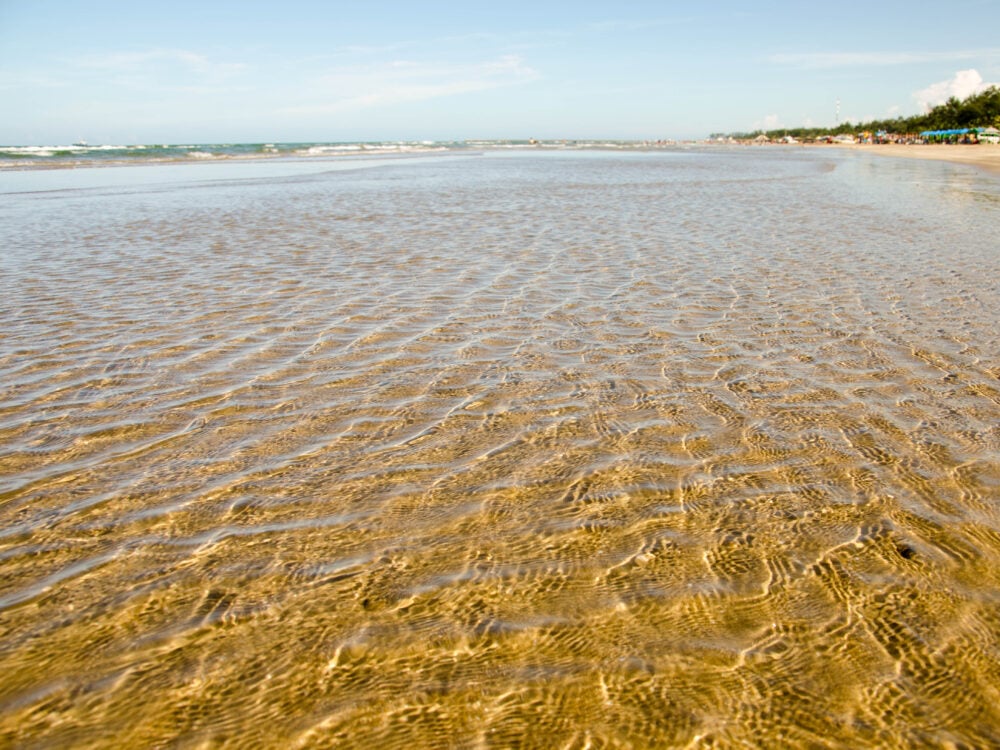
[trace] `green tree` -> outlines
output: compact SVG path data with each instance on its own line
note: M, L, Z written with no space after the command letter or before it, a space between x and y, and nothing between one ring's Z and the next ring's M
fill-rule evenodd
M927 130L940 130L995 126L1000 128L1000 88L992 86L961 101L954 97L922 114L906 118L897 118L872 121L855 125L846 122L835 128L805 128L774 130L766 133L769 138L778 139L787 134L799 139L810 138L847 132L878 131L882 130L898 134L917 133ZM730 133L733 138L744 138L756 136L756 132L752 134Z

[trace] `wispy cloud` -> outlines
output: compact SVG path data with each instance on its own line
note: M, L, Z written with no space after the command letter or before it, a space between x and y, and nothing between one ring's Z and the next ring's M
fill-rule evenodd
M458 95L526 83L538 78L539 74L518 56L510 55L470 65L420 63L411 61L395 61L383 64L363 66L352 66L330 71L312 84L309 89L320 92L316 101L305 104L282 108L281 114L316 114L346 112L387 105Z
M556 28L523 28L500 31L482 30L438 36L402 38L390 43L378 45L361 44L337 46L324 56L328 60L351 58L369 58L394 54L418 54L422 51L459 50L478 50L481 54L490 49L497 54L509 54L522 50L559 46L576 37L636 31L686 23L690 18L652 18L648 19L613 19L596 21Z
M589 31L608 32L627 31L636 31L680 24L689 20L682 18L654 18L652 19L613 19L588 23L583 28Z
M7 91L39 89L59 89L71 87L72 83L64 77L38 72L10 71L0 70L0 91Z
M776 54L770 55L767 59L772 64L811 69L849 67L877 67L903 65L920 63L957 61L988 58L1000 58L1000 48L975 50L960 50L941 52L878 52L831 52Z
M218 62L203 54L188 50L156 48L141 51L123 52L84 56L72 62L79 68L124 75L137 75L148 74L164 68L170 68L201 77L219 80L231 77L245 71L249 67L242 63Z

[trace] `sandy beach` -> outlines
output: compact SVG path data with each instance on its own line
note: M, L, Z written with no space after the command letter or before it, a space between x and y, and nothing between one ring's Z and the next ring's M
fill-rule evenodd
M970 164L1000 175L1000 145L982 143L975 145L938 145L854 144L843 147L866 151L888 156L939 160Z

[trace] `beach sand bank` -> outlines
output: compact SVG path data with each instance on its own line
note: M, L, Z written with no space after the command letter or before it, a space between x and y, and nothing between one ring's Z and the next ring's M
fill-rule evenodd
M841 147L888 156L940 160L969 164L989 171L995 174L1000 174L1000 145L983 143L975 145L939 145L855 144L845 145Z

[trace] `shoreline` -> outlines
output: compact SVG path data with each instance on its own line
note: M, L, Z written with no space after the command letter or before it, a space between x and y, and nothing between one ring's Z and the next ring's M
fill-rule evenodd
M298 162L356 160L363 161L372 158L396 158L423 157L444 152L475 154L482 154L493 149L480 147L466 151L436 148L408 151L379 150L313 154L301 152L275 153L242 153L214 154L209 158L196 158L180 155L147 158L65 161L38 162L20 161L0 162L0 173L74 170L84 168L100 168L144 166L233 163L262 161L285 162ZM811 149L837 148L893 157L943 161L971 166L1000 177L1000 144L901 144L835 143L826 144L800 143L794 145ZM645 142L628 143L626 150L641 151L664 150L664 146L652 146ZM665 145L668 150L715 145L698 142L673 142ZM549 143L514 147L529 150L553 150ZM609 150L606 145L588 144L570 150Z
M898 158L910 158L943 161L970 165L1000 176L1000 144L981 144L974 145L914 144L910 145L890 144L828 144L836 147Z

